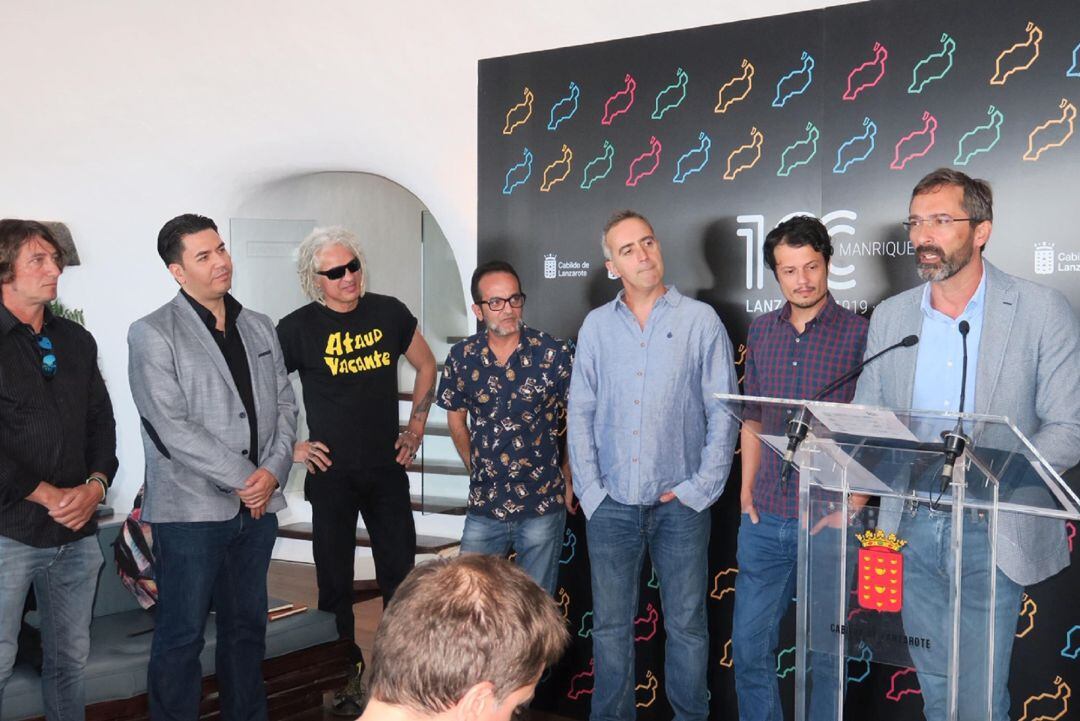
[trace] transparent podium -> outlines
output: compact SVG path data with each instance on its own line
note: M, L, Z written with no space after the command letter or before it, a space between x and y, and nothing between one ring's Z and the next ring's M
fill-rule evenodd
M921 692L927 719L990 719L1002 688L1023 589L996 569L1005 561L1015 562L1020 544L1038 542L1040 554L1067 553L1065 519L1080 519L1080 501L1017 428L1004 417L880 409L862 406L719 394L727 412L750 426L763 442L762 461L782 470L786 454L792 470L781 492L798 494L799 515L795 718L799 721L843 719L850 684L862 681L872 672L887 674L890 695ZM963 441L955 462L949 463L945 450L956 450L957 437Z

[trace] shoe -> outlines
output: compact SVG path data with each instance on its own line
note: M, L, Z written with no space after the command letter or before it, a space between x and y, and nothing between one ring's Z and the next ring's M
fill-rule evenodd
M363 672L363 663L357 663L355 672L350 677L344 688L334 694L329 710L334 715L355 718L362 714L367 702L367 698L361 684L361 680Z

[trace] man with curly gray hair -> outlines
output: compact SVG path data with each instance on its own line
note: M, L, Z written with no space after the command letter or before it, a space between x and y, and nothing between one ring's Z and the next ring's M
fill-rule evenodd
M353 641L351 660L358 670L346 690L335 696L334 711L356 716L362 708L359 680L364 660L354 638L353 591L355 536L359 514L370 534L377 581L386 604L413 565L416 544L407 471L417 455L433 396L437 363L410 310L394 297L367 292L367 266L356 235L341 227L316 228L299 247L298 270L301 286L312 302L283 318L277 326L287 369L299 372L310 435L295 445L294 461L306 464L305 496L312 506L313 548L319 591L319 609L335 613L339 637ZM416 369L412 410L407 427L399 433L397 367L401 355Z

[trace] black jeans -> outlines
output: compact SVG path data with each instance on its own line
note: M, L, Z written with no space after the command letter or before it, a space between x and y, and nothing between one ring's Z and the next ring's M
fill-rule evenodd
M363 660L359 647L355 645L353 603L355 536L359 514L370 536L377 582L385 605L414 564L416 540L407 473L401 465L361 470L331 470L307 475L304 494L312 506L313 548L319 594L318 609L334 613L340 638L354 641L351 659L354 663Z

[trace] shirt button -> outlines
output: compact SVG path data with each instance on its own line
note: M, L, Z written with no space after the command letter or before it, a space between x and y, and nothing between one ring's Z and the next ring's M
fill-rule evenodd
M639 431L638 430L634 430L633 433L634 436L638 436L639 435Z
M243 456L247 456L249 452L247 451L249 450L243 450L242 453Z
M241 412L239 415L240 420L241 419L245 419L246 418L246 414L245 412Z
M953 367L953 363L950 359L948 362L947 360L947 367L949 367L949 368Z
M646 343L645 342L641 342L640 345L640 347L644 348L646 347Z
M639 399L635 399L634 402L635 405L640 405L640 401Z
M640 377L643 376L643 372L641 371L637 371L636 374L636 376Z
M638 458L637 457L633 457L632 460L633 463L637 463L638 462Z
M793 361L792 364L794 366L798 366L798 361Z
M800 343L801 341L801 339L800 338L796 338L795 341L796 343Z

